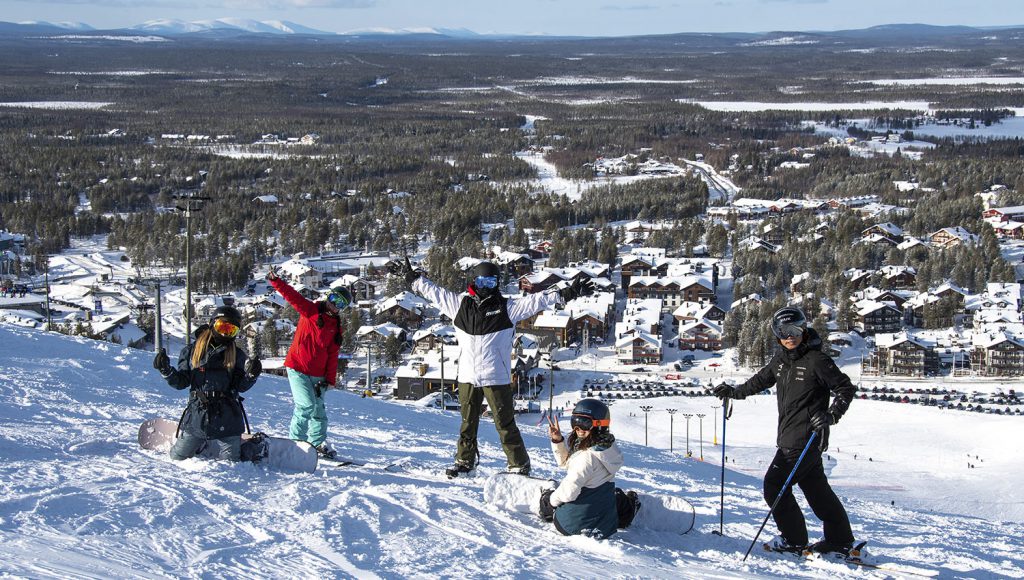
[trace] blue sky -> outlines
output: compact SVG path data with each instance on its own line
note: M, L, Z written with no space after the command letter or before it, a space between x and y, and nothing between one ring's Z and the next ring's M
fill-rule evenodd
M340 32L369 28L465 28L482 33L527 33L606 36L700 32L795 30L832 30L895 23L989 26L1024 25L1024 0L618 0L355 0L0 0L0 20L14 22L35 20L84 22L97 28L129 27L152 19L198 20L227 17L248 18L258 20L286 20L321 30Z

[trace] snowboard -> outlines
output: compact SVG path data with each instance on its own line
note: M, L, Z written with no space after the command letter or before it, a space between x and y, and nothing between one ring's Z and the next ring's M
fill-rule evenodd
M316 471L318 464L318 457L315 449L307 442L274 437L261 433L244 433L242 437L242 456L244 460L281 470L311 473ZM140 426L138 437L139 446L144 449L168 452L176 439L177 423L164 418L154 418L146 421ZM210 458L205 448L197 456Z
M483 489L485 502L506 510L539 515L540 497L544 490L556 488L557 481L509 473L496 473L485 481ZM695 511L691 503L680 497L642 492L637 492L640 507L629 527L642 530L683 534L693 529L695 522Z

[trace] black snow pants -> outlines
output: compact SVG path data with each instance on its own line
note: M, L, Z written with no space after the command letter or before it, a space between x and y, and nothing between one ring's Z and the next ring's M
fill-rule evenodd
M834 544L851 544L854 540L847 512L829 484L822 465L821 452L812 446L808 451L773 514L774 520L781 535L792 545L806 545L808 541L808 532L803 514L793 494L793 486L799 486L816 517L823 521L823 535L825 540ZM764 478L764 496L769 506L774 502L803 449L785 449L779 448Z

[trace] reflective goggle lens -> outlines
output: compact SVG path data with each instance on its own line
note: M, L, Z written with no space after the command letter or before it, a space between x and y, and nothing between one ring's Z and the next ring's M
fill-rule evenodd
M475 278L475 285L479 288L485 288L489 289L497 287L497 277L491 276L479 276Z
M234 338L239 333L240 327L234 324L225 319L221 318L214 321L212 327L214 331L223 336L230 338Z
M780 339L794 338L799 337L803 335L803 329L795 325L791 325L787 324L780 327L778 334Z
M336 307L340 310L342 310L348 307L349 303L345 296L333 292L328 295L328 300Z
M571 417L570 424L572 428L579 428L585 431L590 431L593 427L593 420L591 417L583 415L572 415Z

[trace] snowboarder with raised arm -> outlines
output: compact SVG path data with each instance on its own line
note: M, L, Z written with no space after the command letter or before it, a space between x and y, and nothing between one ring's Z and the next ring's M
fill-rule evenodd
M544 519L553 522L556 529L563 535L581 534L604 539L631 520L636 511L636 494L631 492L631 497L615 488L614 477L623 464L623 456L610 431L610 411L606 404L596 399L583 399L574 407L570 420L572 431L566 441L561 432L556 419L549 417L549 434L554 455L559 465L567 470L566 476L554 490L547 490L541 495L539 512Z
M405 278L414 291L438 307L442 313L453 321L461 353L458 365L458 385L462 419L455 462L446 472L451 479L475 470L479 454L477 436L483 400L486 398L507 459L508 471L529 475L530 460L515 419L511 375L511 358L515 324L539 312L593 292L593 283L587 278L581 277L559 292L550 291L519 297L505 297L500 292L500 270L494 263L483 261L473 267L466 292L457 293L438 287L418 270L414 270L408 258L402 263L392 263L391 270Z
M249 358L234 342L242 324L241 314L235 307L221 306L215 310L209 323L201 326L194 332L196 340L181 350L176 368L172 367L165 349L161 348L154 359L153 364L170 386L178 390L191 389L188 403L179 423L180 436L171 447L169 454L172 459L179 460L193 457L207 444L216 446L216 457L239 462L241 450L241 435L245 430L244 411L240 394L250 389L262 372L262 364L258 358Z
M741 385L734 387L722 384L714 388L713 393L721 399L740 399L776 386L778 407L777 452L764 478L764 497L769 505L773 504L813 432L818 432L820 445L812 445L793 476L792 483L799 486L814 513L823 523L823 539L809 546L805 519L790 487L785 490L773 514L780 535L766 544L768 549L793 552L833 552L847 555L853 546L854 538L847 513L829 484L822 465L822 453L827 447L829 427L836 424L848 409L857 389L850 380L821 349L822 340L813 328L808 328L806 315L798 307L788 306L776 311L771 320L771 329L781 347L766 366Z
M343 335L340 313L352 303L352 295L344 288L332 289L322 300L314 301L308 300L278 276L272 267L267 274L267 281L300 315L298 325L284 363L286 368L294 405L288 436L293 440L310 442L321 456L330 459L336 458L337 453L327 441L328 420L324 400L325 392L336 385L338 357Z

